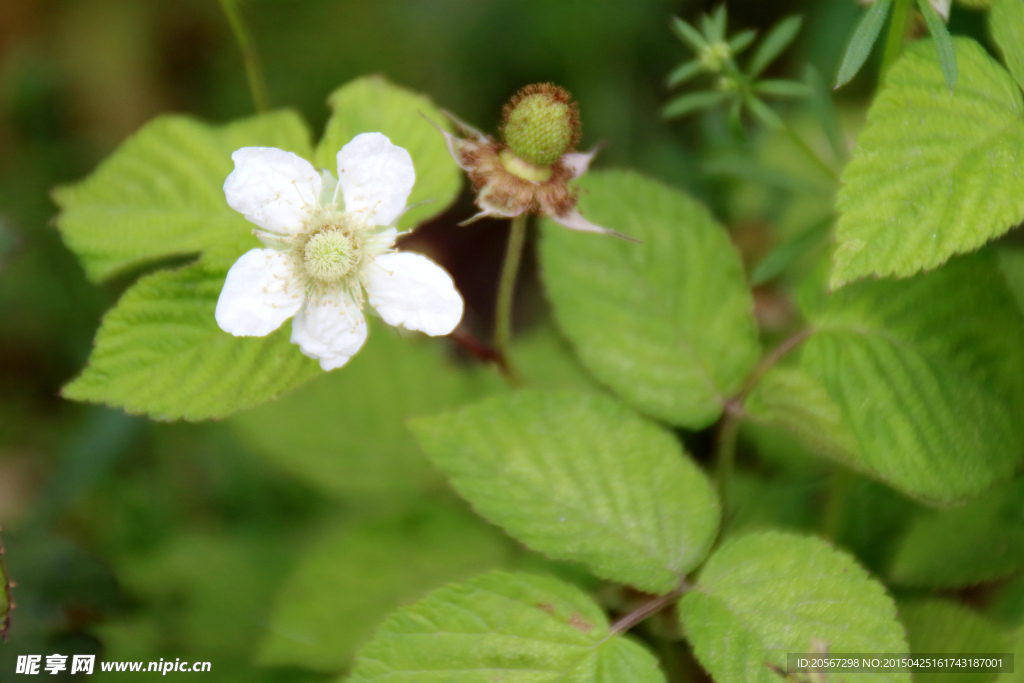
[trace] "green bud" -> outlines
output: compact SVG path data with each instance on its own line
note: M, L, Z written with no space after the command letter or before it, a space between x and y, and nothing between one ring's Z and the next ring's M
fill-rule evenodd
M578 109L568 92L550 83L530 85L519 91L504 108L502 131L505 142L515 155L527 162L539 166L550 166L566 153L573 150L578 141L579 129Z
M716 42L705 46L701 51L699 57L701 63L707 71L719 73L727 60L731 57L731 49L727 42Z

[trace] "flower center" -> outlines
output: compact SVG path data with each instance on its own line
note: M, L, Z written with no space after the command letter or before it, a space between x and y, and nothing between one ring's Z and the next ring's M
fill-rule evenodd
M304 263L310 276L323 283L333 283L348 275L353 269L356 263L356 245L351 235L339 229L330 229L319 233L310 238L305 247L303 253Z

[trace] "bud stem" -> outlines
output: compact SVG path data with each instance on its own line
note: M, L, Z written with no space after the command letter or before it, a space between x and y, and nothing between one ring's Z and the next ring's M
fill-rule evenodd
M516 282L525 242L527 223L527 215L523 214L512 219L508 242L498 290L496 308L494 346L503 359L507 377L512 385L520 385L522 381L510 358L508 351L511 334L511 322Z

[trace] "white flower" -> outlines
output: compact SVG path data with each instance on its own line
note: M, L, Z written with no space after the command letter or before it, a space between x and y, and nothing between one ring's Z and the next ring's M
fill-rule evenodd
M319 175L310 163L296 155L276 148L246 147L231 154L236 167L223 184L227 203L257 227L253 231L266 248L254 249L241 256L230 269L216 307L215 319L222 329L236 336L265 336L293 317L291 341L306 355L319 361L325 371L343 366L360 348L367 337L367 325L362 313L363 295L386 323L435 336L451 333L462 317L463 302L449 274L425 256L391 249L397 236L395 224L403 212L416 177L409 153L378 132L357 135L337 153L338 181L326 170Z

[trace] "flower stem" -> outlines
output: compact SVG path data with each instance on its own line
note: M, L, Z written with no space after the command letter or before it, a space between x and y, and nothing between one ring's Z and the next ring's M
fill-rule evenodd
M264 113L270 110L268 93L266 83L258 53L255 44L238 7L238 0L220 0L221 6L227 18L234 36L242 55L250 90L255 108L258 113Z
M885 74L898 57L902 49L906 30L906 23L911 7L911 0L896 0L892 16L882 63L881 74Z
M494 346L503 359L503 366L512 384L519 384L519 377L511 363L508 351L511 334L511 324L515 287L526 238L527 216L522 214L512 219L508 242L498 288L495 323Z

